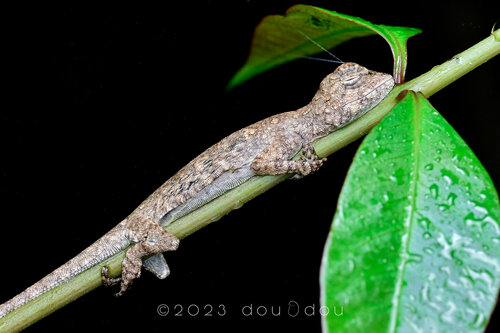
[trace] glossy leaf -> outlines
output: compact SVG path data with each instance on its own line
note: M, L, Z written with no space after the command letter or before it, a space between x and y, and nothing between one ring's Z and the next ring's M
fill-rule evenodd
M500 209L498 196L489 176L468 146L422 95L410 92L363 141L352 164L339 199L337 210L324 253L321 272L321 303L330 309L329 315L323 317L324 332L483 332L495 304L500 284Z
M394 58L394 76L399 84L403 81L406 68L407 55L406 50L406 42L408 38L422 32L418 29L403 27L394 27L382 25L376 25L360 18L306 5L295 5L288 9L285 16L277 15L271 15L266 17L260 22L255 31L248 60L229 82L228 89L238 85L256 75L284 63L300 58L322 52L321 48L309 39L313 40L324 48L329 49L354 38L378 34L388 42L392 50Z

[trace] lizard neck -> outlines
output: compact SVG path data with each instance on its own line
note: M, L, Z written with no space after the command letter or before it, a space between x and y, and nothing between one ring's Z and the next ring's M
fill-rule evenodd
M319 101L320 100L313 99L310 103L297 111L300 115L302 124L308 124L304 128L304 133L300 133L307 142L311 142L317 139L325 136L336 130L339 127L337 123L332 121L331 114L336 111L328 105Z

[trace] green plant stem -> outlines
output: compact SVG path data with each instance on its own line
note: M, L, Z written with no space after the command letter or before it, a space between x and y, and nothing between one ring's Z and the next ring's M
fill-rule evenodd
M375 108L367 114L351 124L315 142L314 147L319 156L327 156L359 138L365 134L388 114L398 101L398 95L404 90L412 90L419 91L428 97L440 90L470 71L500 53L500 33L497 29L492 35L441 65L435 67L428 72L408 82L398 86ZM17 309L0 320L0 332L16 332L30 325L102 284L100 273L101 267L105 265L109 266L112 276L118 276L121 272L121 263L124 257L125 250L98 265L78 275L61 285ZM232 210L240 207L248 201L288 178L286 175L274 176L254 177L245 183L169 225L166 229L181 239L196 231L210 223L216 221Z
M406 84L406 89L422 92L427 97L429 97L459 78L500 53L500 30L496 30L487 38L471 47L465 51L455 56L450 60L438 66L436 66L426 73L411 81Z

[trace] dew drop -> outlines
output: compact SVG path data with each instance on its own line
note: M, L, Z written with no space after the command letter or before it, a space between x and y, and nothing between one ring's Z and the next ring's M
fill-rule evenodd
M454 184L455 184L458 182L458 178L451 172L450 171L445 169L441 169L441 174L443 178L446 182L448 186Z
M451 270L449 266L443 266L438 269L443 272L444 272L449 275L451 274Z
M475 328L479 328L477 329L483 328L486 326L487 322L487 318L481 313L477 313L474 318L472 325Z
M472 288L472 282L470 277L468 276L463 276L459 278L460 282L461 282L461 286L466 289L468 289Z
M451 259L451 255L450 254L451 250L451 246L450 245L447 241L443 234L440 234L438 238L437 237L437 241L441 246L442 247L441 254L442 256L447 259Z
M494 275L490 271L483 269L477 270L479 271L474 270L469 267L466 267L467 272L468 274L474 282L474 284L476 284L480 281L486 285L490 292L494 292L495 288Z
M477 205L477 203L475 203L474 210L475 211L478 213L484 215L482 216L488 215L488 210L485 208L481 206Z
M454 193L450 193L448 196L447 201L449 206L454 206L455 204L455 200L457 197L458 196Z
M424 217L419 219L418 220L418 221L425 230L429 230L432 223L428 218Z
M425 282L421 290L420 296L422 301L427 302L431 301L430 300L430 287L428 282Z
M441 212L443 212L449 209L450 208L449 205L445 204L441 204L439 205L438 205L440 213Z
M428 239L432 238L432 237L431 233L427 232L424 232L423 237L424 239Z
M437 199L438 195L439 195L439 186L438 188L437 184L432 184L429 188L431 195L433 199Z
M425 164L424 169L428 171L433 170L433 165L434 164L430 163L426 165Z
M399 185L405 184L404 183L404 177L405 173L403 169L401 168L400 168L396 170L393 175L390 176L390 180L395 182Z
M482 231L491 235L492 235L494 231L495 236L496 236L500 234L500 228L498 222L489 216L486 216L483 220L482 224L481 225L481 229Z
M481 219L477 219L471 211L470 213L465 216L464 221L467 227L471 227L475 225L480 225L480 223Z
M350 274L354 272L356 265L354 260L352 259L351 258L348 262L348 264L345 271L346 274Z
M381 148L377 149L376 153L377 155L381 155L385 153L390 153L391 151L390 149L386 148L379 147Z
M459 173L464 176L469 176L469 172L466 169L458 167L457 165L455 168L458 172Z
M452 301L448 301L447 304L448 309L439 316L441 317L439 317L442 322L450 323L451 324L455 324L454 314L457 309L457 306Z
M409 253L408 260L408 262L413 262L418 263L422 262L423 258L422 255L414 253Z

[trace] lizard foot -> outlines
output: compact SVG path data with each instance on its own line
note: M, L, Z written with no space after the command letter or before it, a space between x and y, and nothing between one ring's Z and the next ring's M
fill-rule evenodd
M122 296L135 279L140 277L141 273L142 263L142 257L137 254L143 249L138 249L145 243L136 243L128 252L127 250L126 256L122 264L122 272L121 287L119 292L114 295L117 297Z
M136 243L126 252L125 258L122 264L122 271L121 286L120 291L114 295L119 296L123 295L136 278L140 277L143 264L142 258L152 255L157 255L146 260L146 268L153 268L153 272L160 278L165 278L170 272L166 263L161 253L167 251L172 251L177 249L179 245L179 239L166 231L157 224L149 220L142 220L142 222L129 225L129 230L131 237L131 241ZM154 257L157 259L155 263Z
M110 277L109 273L109 269L108 266L103 266L101 270L101 276L103 285L107 287L113 286L121 281L121 277L114 278Z
M293 176L292 179L300 179L307 175L314 172L318 170L327 159L325 158L319 158L311 144L306 144L302 150L301 157L297 162L301 164L298 168L298 173Z

